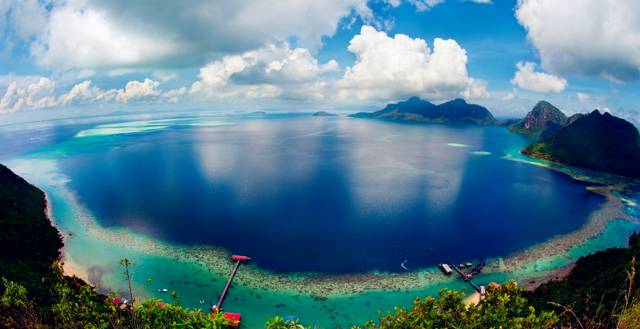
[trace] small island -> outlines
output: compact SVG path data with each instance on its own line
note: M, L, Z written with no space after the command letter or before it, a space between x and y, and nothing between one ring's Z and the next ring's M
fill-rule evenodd
M389 121L415 123L432 123L455 124L490 125L496 125L497 121L491 113L484 107L474 104L468 104L464 99L456 99L437 105L414 96L405 101L389 104L383 109L372 113L362 112L350 115L352 117L377 119Z
M336 114L327 112L325 111L319 111L314 113L313 112L313 116L320 117L330 117L337 116Z

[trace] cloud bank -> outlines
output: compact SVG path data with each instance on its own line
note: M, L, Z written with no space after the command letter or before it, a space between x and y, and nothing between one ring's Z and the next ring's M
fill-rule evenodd
M542 67L552 72L562 74L576 74L589 77L606 79L619 82L632 81L640 79L640 14L640 0L583 0L578 2L551 0L519 0L516 10L516 16L520 24L526 29L528 38L540 54Z
M162 93L159 88L159 82L149 79L142 81L129 81L122 89L115 89L103 90L93 85L90 80L83 81L73 86L68 92L56 96L55 87L55 82L45 77L40 77L35 80L14 81L8 84L6 91L0 101L0 111L12 112L24 109L38 109L62 106L81 105L100 103L125 103L169 100L175 95Z
M318 1L308 0L292 1L275 5L265 1L240 0L232 1L213 1L191 0L159 3L151 0L132 1L118 0L107 1L89 0L70 0L55 3L32 45L32 54L39 65L48 68L77 69L81 68L142 66L171 67L204 63L210 58L230 53L238 53L262 47L266 44L295 38L300 46L308 48L313 52L321 46L323 37L335 34L339 20L353 14L367 21L374 17L365 0L336 0ZM23 16L15 13L16 20Z

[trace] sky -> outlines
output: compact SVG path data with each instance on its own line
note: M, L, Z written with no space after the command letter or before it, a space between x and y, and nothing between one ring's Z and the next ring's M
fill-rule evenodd
M640 124L640 1L634 0L332 0L258 1L58 0L4 0L0 2L0 118L18 114L36 118L71 109L76 113L120 110L203 109L220 111L265 110L305 111L328 110L345 112L381 108L384 104L416 96L438 103L457 97L488 107L497 117L523 117L540 99L548 100L568 114L599 109Z

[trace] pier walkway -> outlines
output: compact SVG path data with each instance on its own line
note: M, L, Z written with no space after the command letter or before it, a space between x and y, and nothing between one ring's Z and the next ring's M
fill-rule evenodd
M227 294L231 284L236 274L241 263L248 261L250 258L246 256L234 255L230 258L235 261L237 261L236 262L231 273L219 299L215 307L216 310L220 310L220 308Z
M468 282L477 292L482 294L483 292L481 288L481 287L474 283L471 279L467 277L465 273L460 270L457 265L450 264L450 265L454 270L457 273L462 277L464 281Z

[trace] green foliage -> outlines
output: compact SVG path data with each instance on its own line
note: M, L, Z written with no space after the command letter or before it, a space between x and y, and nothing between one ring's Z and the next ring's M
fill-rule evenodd
M527 297L535 307L550 310L569 310L576 315L566 316L564 320L565 324L579 325L578 322L584 323L599 323L601 328L614 327L617 321L617 315L623 312L625 307L633 301L633 297L639 295L640 277L635 274L640 272L640 235L634 233L631 237L627 248L613 248L595 253L581 258L576 262L575 266L566 278L559 280L553 280L540 286L532 292L527 293Z
M177 292L176 291L172 291L171 294L172 299L172 303L176 305L180 305L180 299Z
M619 318L619 322L617 327L620 329L631 329L640 328L640 303L636 303L622 313Z
M304 329L305 327L300 323L296 320L291 321L287 320L280 316L277 316L267 320L265 324L266 329Z
M114 304L110 302L102 296L97 294L90 286L82 285L76 288L64 282L57 284L54 288L59 297L59 301L52 308L54 315L54 321L57 327L74 328L111 328L120 326L127 322L126 318L120 314Z
M27 301L27 290L23 286L12 281L7 280L6 278L2 277L2 285L4 290L0 298L0 303L10 306L24 306Z
M52 263L58 259L62 245L62 240L58 232L51 224L46 215L46 200L43 192L25 181L4 166L0 165L0 226L2 230L0 237L0 275L25 287L31 297L35 299L38 304L49 305L55 302L47 288L57 279L57 273L51 267Z
M0 328L31 328L36 329L45 327L40 322L34 304L27 299L27 290L21 285L2 277L2 287L3 291L0 297Z
M178 305L167 304L155 299L151 299L145 301L135 309L136 316L141 324L141 328L155 329L156 328L186 328L221 329L226 327L227 321L221 312L217 312L212 314L206 314L199 310L191 310L179 307Z
M640 178L640 166L636 165L640 162L640 135L635 127L630 123L620 118L614 117L607 113L601 115L597 110L587 115L579 117L569 124L561 128L558 132L528 146L523 149L522 153L542 159L574 166L636 178Z
M489 288L485 298L477 305L465 306L464 301L464 296L458 292L447 290L441 291L437 297L427 297L423 299L416 298L411 309L395 308L393 312L388 312L380 318L378 322L370 321L365 324L363 328L370 329L378 328L382 329L419 328L465 328L469 329L476 328L508 328L513 329L524 328L552 328L558 321L558 317L551 311L536 312L534 308L530 306L522 295L522 291L516 287L515 283L511 282L500 287L494 288Z
M88 285L74 285L72 281L61 281L52 289L59 298L58 302L52 306L52 317L39 319L38 315L32 303L26 299L27 290L18 284L7 280L2 280L5 289L0 300L0 327L44 328L48 327L61 328L103 329L110 328L142 328L146 329L167 328L219 329L226 328L228 323L222 313L206 314L201 310L192 310L169 304L154 299L148 300L132 309L128 306L119 306L114 303L114 299L98 294ZM134 313L135 317L130 316Z

